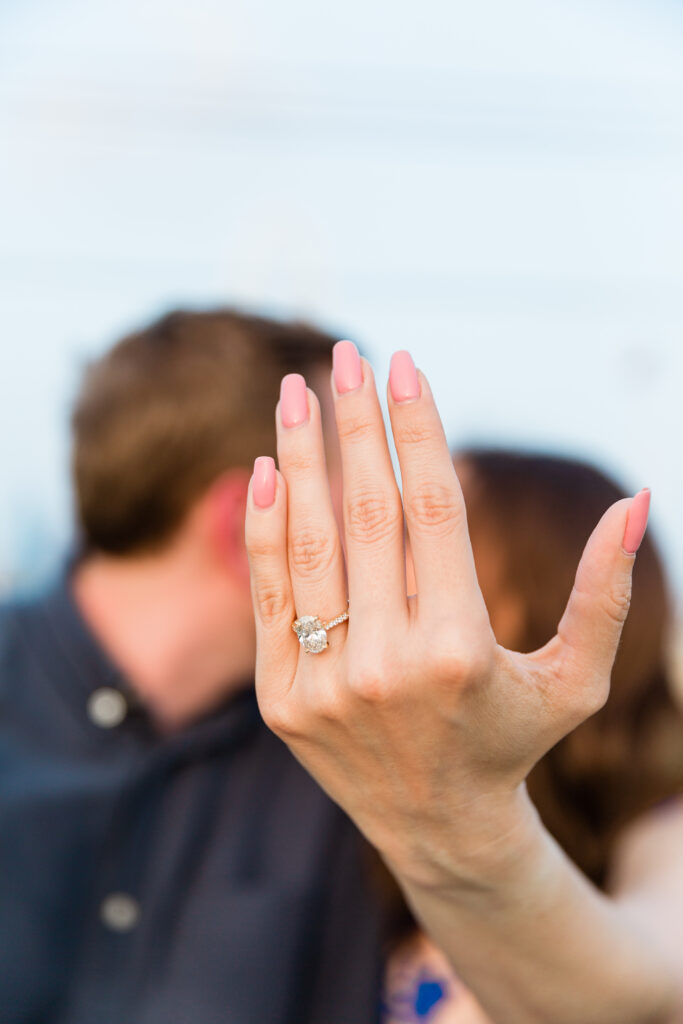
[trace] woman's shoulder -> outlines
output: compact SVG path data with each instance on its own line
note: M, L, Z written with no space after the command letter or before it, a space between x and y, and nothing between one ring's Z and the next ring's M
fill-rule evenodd
M662 956L669 958L675 971L680 971L683 942L683 812L683 797L663 803L634 822L620 837L614 852L609 888L610 894L653 946L658 947Z
M628 891L669 885L673 877L679 879L683 887L683 793L663 802L638 818L622 832L615 845L608 885L609 891L615 895Z

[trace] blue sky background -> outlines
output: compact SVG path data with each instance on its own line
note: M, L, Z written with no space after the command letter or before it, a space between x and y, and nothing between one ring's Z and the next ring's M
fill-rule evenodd
M407 346L430 377L452 440L524 444L588 456L618 474L628 487L653 486L653 522L683 594L683 469L681 465L683 358L683 2L579 0L364 2L120 0L116 3L75 0L4 0L0 19L0 588L38 580L54 563L69 536L67 410L82 365L118 335L172 305L232 302L311 317L363 343L384 376L392 349Z

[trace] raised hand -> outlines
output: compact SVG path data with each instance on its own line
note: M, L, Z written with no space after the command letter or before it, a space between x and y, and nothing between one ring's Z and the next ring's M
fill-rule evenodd
M319 402L299 375L284 378L277 416L279 474L270 459L257 460L249 497L246 528L257 630L257 694L263 717L318 781L349 814L399 875L418 884L438 885L446 878L475 886L505 869L510 857L520 855L537 824L522 783L531 768L554 743L602 706L608 695L611 668L628 608L633 561L647 522L649 491L615 504L605 514L588 542L557 636L542 650L524 656L496 645L475 572L462 493L428 383L404 351L393 356L387 399L404 492L396 484L372 371L348 340L334 348L333 395L343 468L343 537L337 526L327 478ZM323 626L347 610L350 618L313 638L323 651L308 654L291 628L295 618L317 616ZM407 596L404 536L407 529L415 573L417 596Z

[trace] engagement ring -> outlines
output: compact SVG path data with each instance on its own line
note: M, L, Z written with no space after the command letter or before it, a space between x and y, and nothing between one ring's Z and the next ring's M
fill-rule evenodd
M292 625L302 647L308 653L319 653L326 649L328 645L327 631L349 619L349 613L346 611L325 623L317 616L308 615L297 618Z

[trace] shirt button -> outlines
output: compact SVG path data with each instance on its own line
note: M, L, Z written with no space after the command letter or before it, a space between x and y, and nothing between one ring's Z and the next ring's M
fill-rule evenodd
M120 724L124 719L127 713L127 705L123 694L118 690L108 687L102 687L92 692L87 703L87 713L91 721L96 725L102 728L111 728Z
M100 909L100 918L103 924L112 931L121 932L128 932L135 928L140 918L140 907L136 900L126 893L112 893L103 900Z

